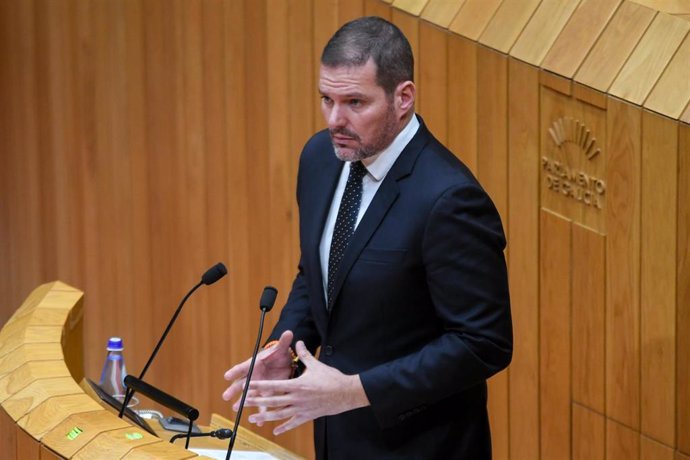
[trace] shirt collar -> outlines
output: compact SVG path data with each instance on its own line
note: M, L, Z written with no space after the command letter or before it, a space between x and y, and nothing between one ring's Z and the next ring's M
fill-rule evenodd
M370 164L366 166L368 174L376 181L380 181L384 178L404 149L416 133L420 125L419 121L415 113L389 146L377 154L371 157L373 160Z

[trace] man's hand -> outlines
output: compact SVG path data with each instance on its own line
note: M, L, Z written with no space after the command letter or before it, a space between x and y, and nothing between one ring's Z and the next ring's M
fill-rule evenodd
M261 408L260 412L250 416L249 421L260 426L267 421L288 420L274 429L273 434L281 434L306 422L322 416L333 415L370 405L358 375L345 375L338 370L320 362L310 354L303 342L299 341L296 345L296 351L306 370L299 378L288 380L253 380L250 384L250 392L245 402L245 406L253 406Z
M290 351L290 345L293 339L293 333L290 331L285 331L280 337L277 345L263 350L258 354L253 373L252 378L258 380L280 380L289 378L292 371L292 359ZM224 400L228 401L237 396L241 396L249 369L251 359L247 360L234 366L224 374L224 379L231 382L229 387L223 392L222 396ZM233 405L234 410L238 410L239 399Z

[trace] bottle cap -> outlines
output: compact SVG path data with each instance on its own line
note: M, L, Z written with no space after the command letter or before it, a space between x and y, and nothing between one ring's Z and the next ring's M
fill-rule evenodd
M119 337L112 337L108 340L107 349L109 351L122 351L123 349L123 342L121 338Z

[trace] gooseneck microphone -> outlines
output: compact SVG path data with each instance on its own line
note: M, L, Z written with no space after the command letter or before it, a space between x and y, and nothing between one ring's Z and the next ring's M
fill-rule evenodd
M227 269L223 263L218 263L210 268L202 275L201 279L183 298L161 337L148 360L138 378L142 380L168 334L177 318L183 306L187 300L200 286L213 284L227 274ZM122 418L125 410L131 399L134 394L134 390L128 386L118 417Z
M237 435L237 433L241 418L243 409L255 363L258 353L260 343L264 325L265 315L273 308L277 295L277 291L274 287L268 286L264 288L260 301L260 306L261 312L259 329L257 338L251 360L244 388L240 402L228 448L226 460L230 459L231 455Z

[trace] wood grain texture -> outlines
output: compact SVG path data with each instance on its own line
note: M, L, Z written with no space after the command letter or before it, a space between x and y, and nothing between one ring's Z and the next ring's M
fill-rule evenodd
M629 104L611 99L609 103L607 113L607 125L612 128L605 145L608 153L607 184L608 203L607 212L606 267L607 290L606 295L606 416L639 430L640 422L640 352L640 226L641 110Z
M517 40L526 24L527 24L541 2L541 0L504 0L495 13L479 38L479 43L494 49L503 53L508 53Z
M540 253L539 257L540 275L539 291L540 315L539 327L540 331L540 453L543 458L568 458L570 454L571 432L571 362L571 338L570 325L562 318L569 318L571 310L571 291L569 267L572 260L571 246L572 242L571 222L547 211L542 211L540 218L540 235L550 235L540 239Z
M407 38L416 61L420 58L419 45L419 37L420 21L415 17L403 11L393 9L391 15L392 21L403 33ZM414 66L414 80L415 84L419 84L420 80L420 67L418 64ZM421 96L418 92L417 96L416 107L419 108L420 98ZM447 91L451 90L450 85Z
M33 410L25 415L18 421L18 425L28 432L36 439L41 440L45 434L51 430L70 415L82 412L94 411L100 409L100 405L85 393L59 396L52 396L44 401ZM51 395L54 388L50 387ZM47 381L45 385L50 385ZM54 394L59 395L56 391Z
M419 101L417 109L430 130L439 141L445 144L447 143L448 126L447 116L448 96L447 92L448 64L447 43L448 37L446 33L432 24L421 22L419 28L419 78L418 89Z
M450 31L475 41L477 40L501 4L503 0L466 0L448 27Z
M448 101L447 105L448 117L447 147L454 153L476 174L477 168L477 103L478 99L477 88L477 48L474 43L464 38L454 35L448 35Z
M394 0L392 4L394 8L404 11L414 16L419 16L428 2L430 0Z
M642 122L641 229L640 319L641 347L641 432L667 445L673 445L675 437L675 419L674 415L676 362L676 326L677 212L679 204L677 200L678 142L678 123L644 111Z
M508 158L507 133L507 56L483 48L478 50L477 63L477 148L477 177L494 202L503 222L507 222L508 203L507 192ZM503 371L489 381L489 413L493 432L492 441L494 457L498 459L509 458L509 405L508 401L509 371Z
M18 428L14 419L8 415L4 408L0 407L0 446L2 446L4 454L11 458L18 458L17 451L17 432Z
M640 460L674 460L674 450L673 448L658 442L645 436L640 436Z
M102 452L109 452L113 458L121 458L129 452L135 447L157 443L169 444L138 428L132 427L128 427L100 433L82 449L77 452L72 458L82 460L89 460L95 458Z
M539 222L539 72L537 68L511 58L508 62L508 165L508 217L506 225L510 243L508 263L511 291L511 306L514 336L520 338L514 342L513 359L510 370L509 396L509 408L510 458L539 458L539 452L539 310L539 276L538 259L540 235Z
M579 404L573 404L572 409L572 452L571 456L572 460L605 460L605 419L602 414L591 410L586 407Z
M686 35L685 39L671 60L644 104L645 108L649 109L671 118L678 119L682 114L684 109L690 100L690 35Z
M690 29L690 22L665 14L659 13L655 18L611 86L610 94L638 105L643 103Z
M652 21L656 14L654 10L645 7L625 0L618 9L574 77L575 81L579 82L603 92L607 92L614 80Z
M684 351L690 348L690 336L679 331L689 330L690 326L690 207L679 204L690 202L690 126L681 124L679 128L678 171L677 182L678 186L677 247L677 283L676 304L677 308L676 321L677 328L676 339L676 401L675 405L676 421L676 445L679 450L686 454L690 455L690 359Z
M86 445L100 433L117 429L126 428L130 425L125 421L117 417L113 417L108 411L101 409L100 410L73 414L62 421L46 434L42 439L43 443L50 446L52 450L65 457L69 458ZM77 426L81 431L79 435L71 440L67 435Z
M601 414L605 412L605 334L606 306L605 302L606 282L606 238L579 225L573 225L572 262L572 314L571 318L572 344L572 396L573 400Z
M566 25L546 55L542 64L545 69L571 79L621 3L621 0L583 0Z
M467 0L455 0L451 1L443 0L429 0L421 13L421 18L429 22L445 29L447 29L455 16L466 1Z
M525 27L517 41L510 51L511 56L524 61L530 64L539 66L572 14L581 0L549 0L541 3Z
M607 419L606 426L606 460L640 460L640 437L638 432L631 429L612 420Z

